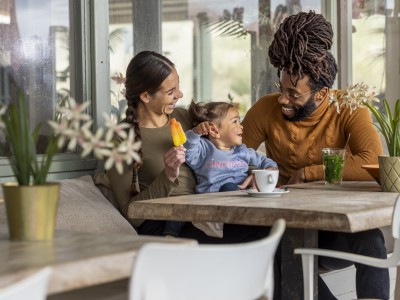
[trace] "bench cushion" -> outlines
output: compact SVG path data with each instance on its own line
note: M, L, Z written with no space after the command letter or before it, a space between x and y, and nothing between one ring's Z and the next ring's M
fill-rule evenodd
M56 225L56 229L69 230L85 232L120 233L132 234L136 235L136 231L111 203L107 200L95 185L90 175L74 179L65 179L60 181L61 185L59 204ZM6 224L6 218L4 202L0 202L0 231L5 231L7 226L2 226ZM2 196L2 189L0 188L1 198Z

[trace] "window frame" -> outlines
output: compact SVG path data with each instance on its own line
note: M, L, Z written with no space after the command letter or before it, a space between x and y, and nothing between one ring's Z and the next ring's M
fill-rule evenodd
M71 97L77 100L88 101L92 100L91 110L95 128L104 124L104 119L101 112L111 110L110 95L108 47L108 0L87 0L81 1L69 0L70 28L70 56L71 78ZM49 171L48 180L56 180L76 177L86 175L94 175L97 170L101 170L102 166L97 159L91 157L81 158L80 153L60 153L55 156L52 163ZM0 182L15 181L11 166L7 157L2 157L0 160ZM43 155L38 155L39 158Z
M85 0L81 1L69 0L70 18L70 34L71 46L70 50L71 82L71 97L91 102L91 109L95 128L104 125L103 112L111 111L109 51L109 4L108 0ZM335 1L321 0L322 12L331 23L335 34L332 52L337 60L339 71L334 87L343 87L351 83L352 77L352 39L351 26L352 2L348 0ZM132 0L133 10L133 17L135 21L134 32L134 54L143 49L148 49L160 52L161 46L162 0ZM87 174L94 175L96 171L103 171L103 164L93 157L81 158L79 153L56 154L49 172L49 180L69 178ZM14 177L7 158L0 158L0 182L7 181ZM151 26L147 24L149 14L155 15L151 22ZM154 39L148 39L150 32Z

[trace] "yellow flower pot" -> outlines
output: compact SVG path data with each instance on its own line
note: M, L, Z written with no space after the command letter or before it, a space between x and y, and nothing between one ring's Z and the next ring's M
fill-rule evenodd
M53 239L57 212L60 186L60 183L49 183L41 185L20 186L16 183L2 183L3 191L10 236L10 240L27 241L40 241Z

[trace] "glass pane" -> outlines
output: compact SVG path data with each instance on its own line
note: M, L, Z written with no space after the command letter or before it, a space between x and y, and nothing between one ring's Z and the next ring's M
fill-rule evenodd
M273 83L276 79L276 71L268 62L268 47L272 39L274 31L286 16L299 12L313 10L321 13L321 0L300 1L296 0L288 1L250 0L162 0L162 53L174 62L180 75L180 86L184 96L177 104L187 106L193 98L197 101L231 101L237 103L242 114L260 97L274 89ZM133 43L132 0L109 0L110 24L109 32L110 38L110 69L112 113L116 121L124 117L126 102L123 95L123 85L119 79L125 75L126 68L134 53Z
M358 0L353 2L352 24L353 26L352 43L353 47L352 51L353 83L364 82L375 87L380 99L387 98L389 102L393 105L395 101L400 95L400 77L399 73L400 67L400 44L399 40L400 28L400 13L399 15L400 3L396 0Z
M0 5L0 100L4 104L12 101L13 89L21 88L25 93L30 115L30 123L32 130L39 122L44 125L39 140L38 153L42 153L47 140L46 136L49 132L49 128L46 128L47 121L54 118L56 105L69 93L70 86L69 79L69 11L68 0L1 0ZM4 156L8 153L1 152L0 155Z
M193 98L197 101L231 101L237 105L241 114L245 114L249 107L264 94L273 90L273 83L276 79L276 71L268 62L268 48L276 29L285 17L298 12L313 10L321 12L321 0L301 1L236 0L189 0L185 1L163 0L162 46L163 52L176 64L181 80L181 86L184 96L179 105L187 106Z
M132 13L132 1L128 0L109 0L109 33L110 55L110 69L111 91L111 111L113 119L117 122L121 121L125 117L126 101L124 97L124 87L123 82L128 64L133 56L133 36Z
M197 101L231 101L236 103L242 115L259 97L275 89L272 82L276 81L276 71L268 62L268 47L272 39L274 31L286 16L299 12L313 10L321 13L321 0L310 0L306 1L292 0L170 0L162 0L162 53L168 57L176 66L180 75L180 86L184 96L177 104L181 106L187 106L193 98ZM113 114L116 120L120 120L125 110L126 102L122 93L123 87L119 78L119 74L125 76L126 67L133 55L132 0L109 0L110 24L110 71L112 107Z

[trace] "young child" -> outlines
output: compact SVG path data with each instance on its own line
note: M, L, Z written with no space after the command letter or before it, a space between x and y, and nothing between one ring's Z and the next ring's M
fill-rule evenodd
M197 181L196 192L199 193L230 191L247 188L241 185L245 179L249 176L248 171L250 165L260 169L277 169L277 164L272 160L261 154L257 153L254 149L248 148L242 143L242 133L243 127L240 123L239 111L231 104L224 102L211 102L203 104L201 103L197 104L192 101L189 111L193 121L194 128L186 132L187 140L185 144L186 152L186 163L191 167L195 174Z
M242 133L243 127L240 123L239 111L231 104L224 102L196 103L192 101L189 107L189 113L193 121L194 129L186 131L187 141L184 145L186 149L186 163L191 167L195 174L197 180L196 193L220 192L233 191L247 188L241 184L249 176L248 171L250 165L260 169L277 169L277 164L272 160L261 154L257 153L254 149L248 148L242 143ZM222 237L223 224L207 222L192 224L212 236ZM178 236L183 225L178 222L166 222L165 234L174 236Z

